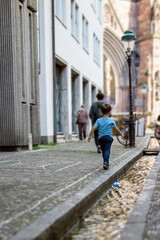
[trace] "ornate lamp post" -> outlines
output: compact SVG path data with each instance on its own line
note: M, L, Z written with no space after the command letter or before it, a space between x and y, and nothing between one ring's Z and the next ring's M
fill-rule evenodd
M128 65L129 69L129 97L130 109L129 126L129 137L130 147L135 147L135 123L133 115L133 92L132 88L131 73L132 53L133 54L134 43L136 39L136 37L133 33L132 30L128 30L126 31L125 31L123 36L122 36L121 40L123 44L127 58Z
M143 96L143 111L144 125L144 129L143 134L145 137L145 97L147 93L147 88L148 90L147 85L146 83L143 83L141 87L141 92Z

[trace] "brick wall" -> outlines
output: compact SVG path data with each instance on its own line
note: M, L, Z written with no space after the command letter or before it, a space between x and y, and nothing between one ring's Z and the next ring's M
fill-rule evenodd
M146 77L147 69L147 59L148 55L152 52L152 39L150 39L150 19L151 11L150 0L143 0L137 3L138 10L137 21L138 19L137 26L137 37L138 41L137 45L140 56L140 65L138 69L138 82L146 82L147 80L147 75Z

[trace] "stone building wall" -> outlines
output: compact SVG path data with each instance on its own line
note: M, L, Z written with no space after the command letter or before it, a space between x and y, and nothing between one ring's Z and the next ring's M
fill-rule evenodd
M159 113L160 105L160 100L159 95L157 89L159 89L159 81L160 61L160 0L142 0L137 3L138 9L138 14L137 37L138 39L137 44L141 61L141 63L138 69L138 81L139 85L145 82L148 86L148 91L146 97L145 96L146 106L145 111L152 112L152 116L150 119L150 121L156 120L155 119ZM142 95L139 87L137 90L137 96L142 99ZM143 111L142 107L137 107L137 111Z
M37 42L37 17L36 13L37 9L37 5L36 1L30 1L32 0L24 1L0 0L0 33L1 31L0 38L0 81L1 83L0 92L0 148L4 149L9 147L15 149L18 147L26 147L33 143L34 145L39 143L40 137L39 103L38 67Z
M146 97L145 96L146 106L145 111L152 113L152 117L147 119L149 119L148 123L156 118L160 111L160 96L159 92L160 88L160 0L112 0L104 0L104 26L108 28L112 29L112 33L120 39L126 29L132 29L134 33L137 37L136 46L136 51L140 58L140 65L136 68L137 72L136 81L134 91L134 98L142 99L143 98L140 87L142 83L147 83L148 87L148 91ZM143 106L134 107L136 111L143 112ZM119 106L123 105L118 101L117 109L125 110ZM121 99L121 91L119 91L118 99ZM127 88L125 92L125 97L127 97ZM109 4L108 5L108 10L105 5ZM132 77L133 81L134 81L134 76ZM126 86L124 81L124 87ZM114 66L112 66L114 71ZM113 25L112 20L114 23ZM104 52L105 55L105 49ZM107 81L107 79L104 80Z
M137 31L137 45L140 56L141 61L138 70L138 77L139 83L143 82L147 82L147 58L150 53L151 53L152 49L152 45L153 45L151 36L150 31L150 23L151 9L150 0L143 0L137 3L138 7L138 13L137 20L138 18Z

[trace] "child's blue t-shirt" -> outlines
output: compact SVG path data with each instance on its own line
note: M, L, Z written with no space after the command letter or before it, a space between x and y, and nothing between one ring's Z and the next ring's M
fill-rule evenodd
M115 128L116 127L116 123L115 122L112 118L108 117L102 117L98 119L97 120L94 125L96 128L97 131L98 129L98 137L99 139L104 136L108 135L112 137L112 128Z

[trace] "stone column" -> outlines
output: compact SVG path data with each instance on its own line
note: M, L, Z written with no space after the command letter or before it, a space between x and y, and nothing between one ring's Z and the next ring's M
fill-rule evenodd
M150 54L147 59L148 61L148 76L147 76L148 78L147 83L148 81L148 86L147 97L148 101L147 102L147 106L146 110L147 112L151 112L152 110L152 81L151 66L151 59ZM150 124L151 117L147 117L147 125Z
M90 79L88 85L89 83L89 90L88 103L88 109L86 109L89 115L89 113L90 107L92 103L92 87ZM87 128L87 133L88 135L91 128L91 121L89 121L89 124Z
M66 104L68 105L66 106L68 113L66 120L65 118L66 123L66 127L65 136L66 140L70 140L72 137L72 107L71 96L72 98L71 94L72 96L71 87L71 67L68 63L67 68L67 80L66 78L67 84L67 94L68 98Z
M80 100L80 105L82 105L83 101L83 78L81 73L80 72L79 79L79 86Z
M44 144L45 143L53 142L53 128L54 124L53 113L53 103L55 99L55 97L53 91L53 66L52 45L52 20L51 1L49 0L39 0L39 16L40 24L39 22L40 28L40 71L41 69L40 76L40 105L41 127L41 140Z
M63 133L64 131L65 140L68 140L69 139L68 130L68 113L69 115L68 108L68 76L69 78L68 74L68 70L69 72L68 66L65 66L61 74L62 87L61 91L62 89L62 103L61 101L62 106L61 119L62 117Z

